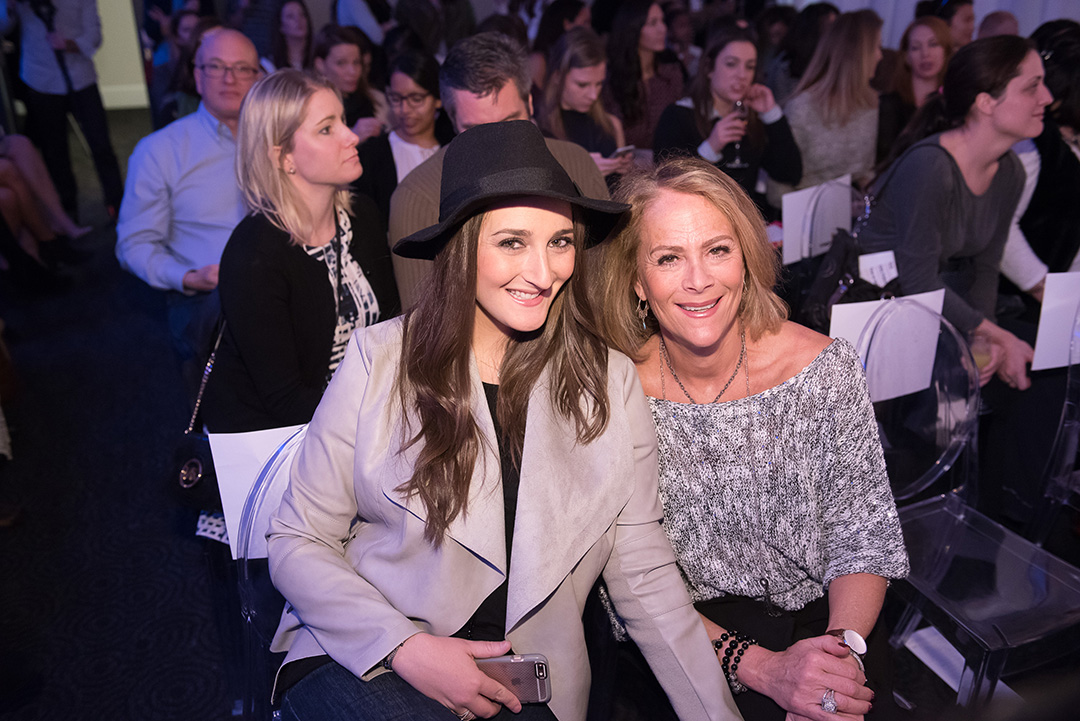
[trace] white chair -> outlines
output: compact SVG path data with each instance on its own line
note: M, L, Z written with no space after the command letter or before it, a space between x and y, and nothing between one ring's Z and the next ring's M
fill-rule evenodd
M930 318L938 325L934 363L928 389L874 404L890 476L898 500L921 494L955 465L952 489L900 508L899 515L912 565L908 579L892 584L892 590L907 607L889 642L899 648L925 619L964 657L957 698L959 704L977 708L991 699L1001 674L1029 669L1074 650L1080 642L1080 571L974 510L970 500L976 480L974 461L957 463L957 458L973 458L978 409L977 369L963 338L946 320L917 302L899 298L885 303L872 317L859 343L872 393L881 376L876 370L893 362L897 345L911 340L898 331L914 320Z
M239 594L244 625L245 661L244 718L264 720L278 717L270 704L274 677L284 655L270 652L270 645L278 624L285 601L272 584L268 570L266 536L270 516L277 508L288 485L293 458L306 432L305 425L282 443L263 465L247 498L241 517L237 551Z

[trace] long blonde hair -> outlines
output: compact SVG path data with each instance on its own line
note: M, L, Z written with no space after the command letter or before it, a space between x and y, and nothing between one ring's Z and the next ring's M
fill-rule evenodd
M766 235L764 219L757 207L741 186L712 164L699 158L677 156L662 161L653 168L634 171L623 178L616 193L616 200L632 205L630 220L618 235L601 247L603 253L602 270L595 288L603 337L609 344L630 357L640 360L640 347L660 328L653 314L649 314L646 329L637 315L638 298L633 284L638 278L638 259L644 216L661 191L666 190L702 197L714 206L731 223L743 257L745 280L738 313L750 337L756 339L767 333L775 332L787 317L787 307L773 290L779 270L779 260Z
M869 84L875 69L874 57L882 26L882 19L873 10L861 10L841 14L829 28L819 44L793 95L805 93L820 110L825 125L845 125L856 112L876 107L878 102L877 94Z
M329 90L340 98L340 94L330 82L311 74L291 69L282 69L260 80L251 87L241 106L237 142L236 175L248 210L263 214L278 228L290 234L292 242L299 243L311 238L314 229L312 216L281 164L281 157L294 150L294 135L302 124L311 97L319 90ZM350 210L350 192L343 188L336 193L334 199L335 218L339 209ZM280 152L274 153L273 148L280 148Z

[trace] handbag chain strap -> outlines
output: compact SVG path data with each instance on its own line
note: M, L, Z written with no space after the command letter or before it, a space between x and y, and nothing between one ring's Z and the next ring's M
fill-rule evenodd
M194 432L194 428L197 421L205 388L214 365L218 348L223 335L225 324L223 320L219 330L210 355L203 372L198 392L196 397L193 411L188 426L184 432L184 435L188 435Z

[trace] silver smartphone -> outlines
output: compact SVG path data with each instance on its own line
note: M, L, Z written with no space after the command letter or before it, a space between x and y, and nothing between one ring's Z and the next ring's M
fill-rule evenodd
M548 703L551 698L547 658L541 654L521 654L476 660L477 666L486 674L506 687L523 703Z
M619 148L614 151L609 157L609 159L613 159L621 157L630 154L634 153L636 149L636 145L627 145Z

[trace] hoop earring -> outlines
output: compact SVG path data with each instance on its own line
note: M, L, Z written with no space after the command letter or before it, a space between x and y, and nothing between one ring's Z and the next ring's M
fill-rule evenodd
M636 313L642 325L643 331L647 331L646 320L649 310L648 300L639 298Z

